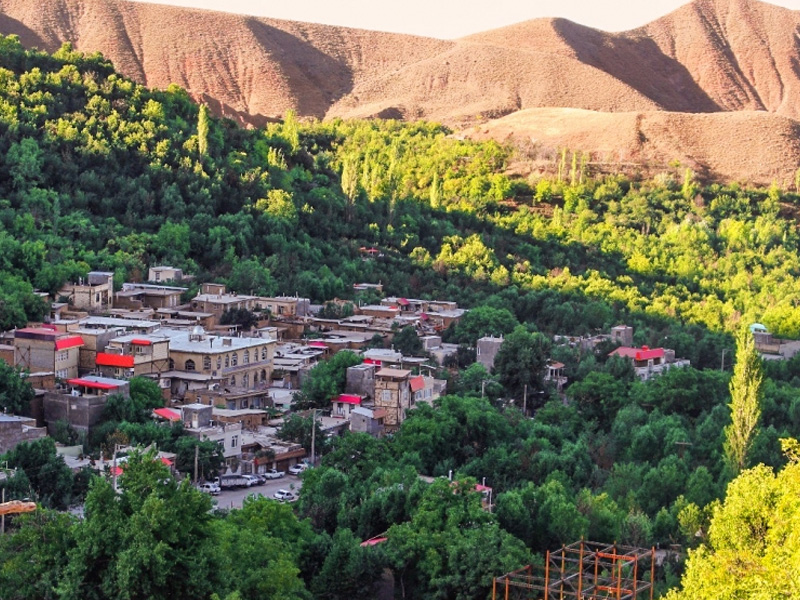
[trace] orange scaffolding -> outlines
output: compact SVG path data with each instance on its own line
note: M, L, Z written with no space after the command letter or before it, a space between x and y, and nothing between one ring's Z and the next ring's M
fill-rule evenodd
M562 547L559 551L547 552L544 567L528 566L493 579L492 600L585 600L606 599L623 600L652 599L656 560L654 548L647 549L621 545L583 541ZM649 569L649 580L639 578Z

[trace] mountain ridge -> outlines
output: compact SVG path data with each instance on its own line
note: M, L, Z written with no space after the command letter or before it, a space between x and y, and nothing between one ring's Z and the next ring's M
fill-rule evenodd
M754 0L696 0L640 28L611 34L561 18L535 19L453 40L445 40L119 0L56 0L42 5L32 0L0 0L0 33L18 35L23 44L53 51L66 41L82 52L102 52L123 74L149 86L163 88L174 82L221 114L256 127L293 109L301 116L320 118L376 117L437 120L458 129L499 127L503 131L513 119L498 121L519 111L553 108L622 114L627 113L740 114L732 131L739 131L742 121L761 111L800 120L800 48L800 13ZM780 171L783 180L794 175L783 172L789 163L800 164L793 146L783 142L780 126L774 134L775 150L762 157L767 168L726 170L704 165L722 178L760 181L761 173ZM691 136L677 136L686 147L654 145L667 155L693 155ZM672 122L701 126L706 120L680 118ZM621 138L621 152L633 155L637 153ZM538 133L521 129L515 136ZM725 158L714 164L735 164Z

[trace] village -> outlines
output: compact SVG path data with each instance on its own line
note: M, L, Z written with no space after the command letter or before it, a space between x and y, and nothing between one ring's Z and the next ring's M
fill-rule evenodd
M0 414L0 453L68 427L85 441L100 421L110 396L128 397L131 377L143 377L158 383L164 406L153 410L152 420L166 424L181 422L187 435L217 443L223 452L226 470L221 477L261 477L301 470L315 462L314 449L277 437L284 418L295 410L295 398L310 370L342 350L360 355L361 362L347 369L345 390L330 399L329 409L300 411L313 418L327 438L351 431L382 437L398 430L409 410L422 403L431 404L447 392L447 380L435 377L441 365L458 352L458 344L442 343L442 332L459 321L467 311L451 301L384 297L382 284L355 284L356 290L367 290L381 298L379 303L355 307L352 315L331 319L323 307L294 296L262 297L229 293L223 284L203 283L198 294L185 303L180 300L192 278L169 266L151 267L147 283L125 283L115 292L112 272L90 272L85 279L66 285L52 302L48 320L0 334L0 359L20 369L36 392L25 414ZM554 342L590 350L605 340L617 346L611 353L631 361L637 376L644 381L670 368L689 365L668 348L633 347L633 328L622 325L589 339L557 335ZM83 445L58 445L58 451L73 471L88 465L113 477L121 472L125 448L114 448L113 456L85 456ZM490 373L504 338L490 335L477 339L475 359ZM424 356L405 356L391 345L395 333L410 326L418 337ZM549 359L543 379L561 395L567 383L563 364ZM253 314L255 323L247 330L226 318L226 314ZM161 450L158 457L173 470L175 455Z

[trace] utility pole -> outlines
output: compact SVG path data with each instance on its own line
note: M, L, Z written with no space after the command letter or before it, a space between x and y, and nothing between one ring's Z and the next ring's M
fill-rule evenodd
M198 480L197 475L198 477L198 470L199 448L199 443L195 446L194 467L194 478L193 482L196 486Z
M523 406L523 413L527 418L527 384L524 384Z
M312 467L315 466L315 441L316 419L316 409L312 409L312 430L311 453L311 461Z

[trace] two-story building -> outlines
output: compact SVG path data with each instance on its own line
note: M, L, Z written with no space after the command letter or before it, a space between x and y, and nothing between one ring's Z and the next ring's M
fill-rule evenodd
M384 409L386 413L384 424L387 432L396 431L405 419L407 410L414 406L414 400L410 385L411 371L403 369L385 368L378 370L375 375L375 391L374 402L375 408Z
M66 299L72 307L92 313L103 312L113 308L114 291L113 284L114 272L91 271L85 280L81 278L77 283L67 283L58 293L58 297Z
M75 430L83 432L88 435L92 427L99 422L109 396L119 394L129 398L129 382L122 380L91 376L68 379L62 388L44 393L44 418L50 435L54 433L56 424L60 421L67 423Z
M29 327L16 330L14 334L15 364L32 373L41 372L53 372L57 378L66 379L78 376L78 367L80 360L80 349L84 342L81 336L70 333L63 333L48 327Z
M104 351L96 354L96 370L105 376L120 378L128 378L133 376L158 375L169 370L169 348L170 340L163 336L143 334L131 334L111 339L106 345Z
M225 386L255 389L268 387L271 377L276 339L264 337L246 338L242 337L218 336L206 333L202 327L197 326L192 331L172 336L169 341L170 365L170 372L181 372L206 376L209 382L216 381Z

